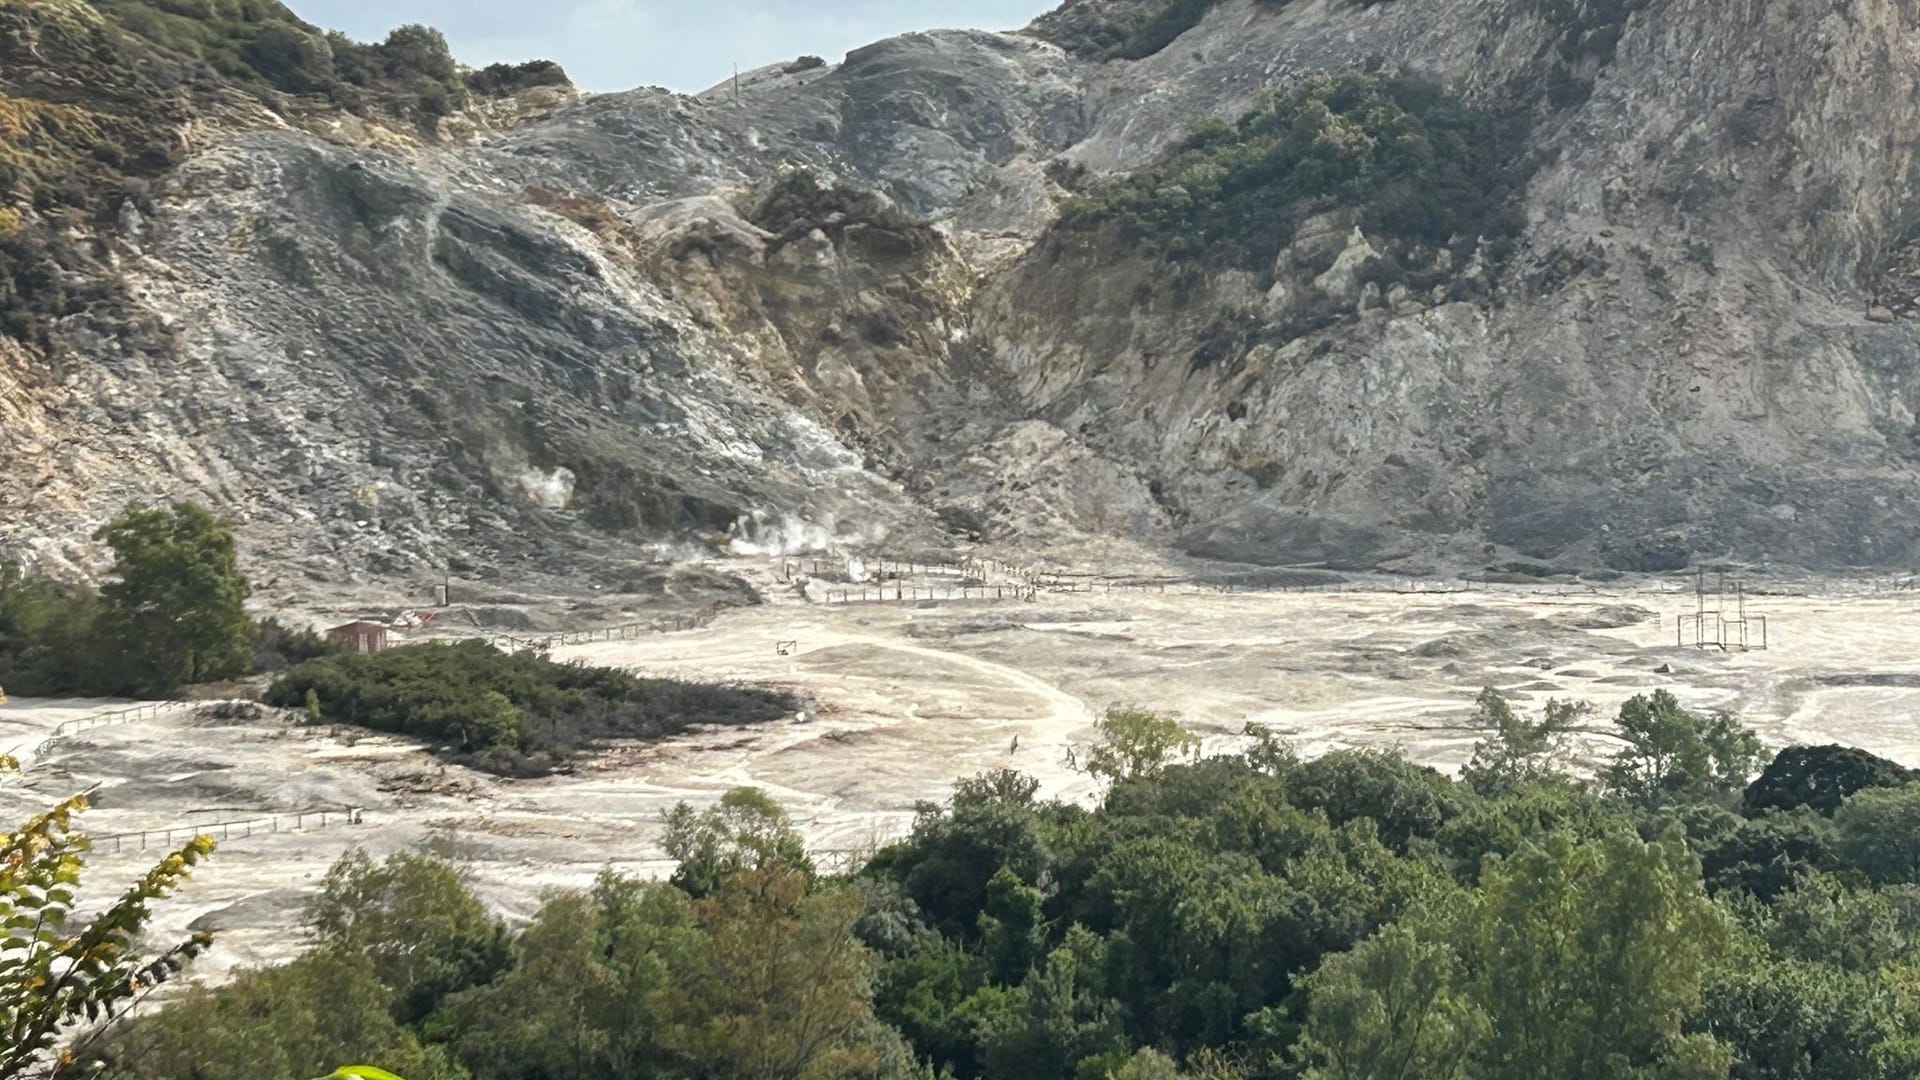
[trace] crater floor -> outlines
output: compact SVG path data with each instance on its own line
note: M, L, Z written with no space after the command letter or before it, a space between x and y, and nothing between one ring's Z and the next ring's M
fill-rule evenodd
M1121 589L1085 592L1040 594L1028 601L814 606L777 589L768 605L730 610L702 629L560 648L555 656L665 675L790 684L814 702L808 717L759 728L699 732L651 746L614 746L563 777L511 782L440 763L414 743L278 717L220 721L189 709L42 742L60 723L113 707L112 701L17 699L0 709L0 748L20 748L28 770L0 784L0 813L15 821L74 790L97 789L84 825L97 838L91 883L103 895L150 863L167 832L232 822L217 854L177 898L156 908L163 936L209 927L219 938L198 977L287 958L300 947L296 913L333 861L354 844L376 854L422 848L463 863L478 891L510 918L530 915L542 886L583 885L602 868L662 876L672 868L658 847L661 813L678 801L708 802L735 785L761 786L783 802L824 861L851 859L909 829L916 801L943 799L954 780L1005 765L1032 773L1052 796L1090 798L1096 786L1072 767L1099 710L1120 702L1177 713L1216 750L1234 746L1246 721L1264 724L1309 754L1339 746L1398 746L1419 762L1456 769L1479 736L1467 726L1475 693L1492 684L1536 707L1549 697L1592 701L1598 712L1582 753L1606 754L1608 719L1626 697L1665 686L1692 708L1732 710L1773 744L1842 741L1920 767L1920 734L1907 719L1920 710L1920 596L1834 587L1827 594L1754 597L1748 609L1770 619L1770 650L1734 654L1675 647L1675 616L1694 609L1691 591L1495 586L1460 592L1370 590L1234 593ZM357 825L338 811L360 808Z

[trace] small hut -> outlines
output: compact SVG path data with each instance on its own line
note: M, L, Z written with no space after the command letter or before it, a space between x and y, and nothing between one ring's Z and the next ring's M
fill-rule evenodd
M349 651L360 653L372 653L384 650L389 646L389 628L385 625L371 621L360 620L326 630L326 638Z

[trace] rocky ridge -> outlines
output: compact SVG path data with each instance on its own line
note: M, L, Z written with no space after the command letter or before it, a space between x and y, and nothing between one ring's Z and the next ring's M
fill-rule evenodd
M149 208L110 216L97 235L138 314L167 328L168 346L71 316L48 344L0 340L0 540L51 565L85 566L84 532L128 498L191 493L238 515L255 549L307 574L409 580L431 566L502 575L617 564L673 544L934 546L972 537L1028 551L1103 533L1231 560L1434 569L1495 557L1651 571L1719 557L1823 567L1903 565L1920 546L1920 345L1906 300L1920 104L1920 12L1894 0L1663 0L1218 0L1162 48L1138 59L1103 59L1047 39L1136 4L1078 0L1028 33L914 33L853 52L841 64L782 63L697 97L645 90L566 101L545 88L438 120L427 137L374 122L198 119L185 153L153 179ZM1166 160L1190 135L1331 72L1418 79L1521 130L1511 244L1423 248L1420 281L1379 270L1414 257L1353 204L1302 205L1291 238L1253 262L1159 251L1121 227L1069 227L1063 213Z

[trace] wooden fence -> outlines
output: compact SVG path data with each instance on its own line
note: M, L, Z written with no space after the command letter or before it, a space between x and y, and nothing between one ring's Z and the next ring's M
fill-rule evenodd
M58 740L79 732L107 726L114 726L151 720L172 712L195 707L196 703L177 701L148 702L134 706L108 710L65 721L55 727L34 747L33 754L36 761L43 756L48 747Z
M1033 600L1036 594L1035 586L1022 584L1010 585L958 585L954 586L912 585L897 581L877 586L861 588L829 589L822 594L825 604L902 603L921 601L980 601Z
M662 617L646 622L627 623L615 626L560 632L536 636L494 635L481 639L491 646L509 652L527 650L550 651L555 647L645 638L656 634L697 629L710 623L716 612L709 610L694 614Z
M363 807L343 807L202 824L198 825L96 836L91 837L91 849L95 854L147 851L149 847L170 852L194 836L207 835L221 841L247 837L256 833L308 832L331 827L360 825L364 823Z
M780 580L790 582L803 578L824 578L832 580L846 580L852 561L862 562L865 577L877 582L911 578L946 577L968 578L988 584L999 578L1002 584L1009 582L1030 583L1040 575L1036 568L992 559L969 557L953 562L879 556L865 557L854 556L837 559L805 558L787 558L782 560L777 573Z

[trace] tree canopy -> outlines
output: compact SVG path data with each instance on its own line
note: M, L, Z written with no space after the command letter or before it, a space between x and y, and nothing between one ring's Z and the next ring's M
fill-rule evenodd
M100 638L135 691L158 695L189 684L234 677L249 671L255 632L244 606L251 589L238 567L235 541L231 528L196 503L178 502L169 508L132 511L113 520L97 534L115 553L109 581L101 588Z
M1110 785L1092 806L1043 800L1035 779L1006 769L959 782L945 801L920 805L909 833L845 876L817 872L784 809L762 791L737 788L709 807L677 806L662 824L678 870L664 883L604 874L588 889L550 891L522 930L495 925L455 871L422 855L348 856L328 876L308 918L315 949L299 962L249 973L125 1026L102 1058L130 1076L307 1080L346 1060L372 1061L414 1080L553 1080L756 1077L777 1080L1177 1080L1906 1080L1920 1063L1920 784L1861 786L1828 816L1811 806L1745 808L1736 796L1765 756L1733 717L1689 711L1673 695L1647 695L1619 710L1624 749L1592 780L1565 771L1555 742L1583 708L1558 705L1529 720L1482 696L1485 737L1466 783L1380 750L1343 750L1305 759L1258 731L1242 753L1192 756L1190 735L1167 717L1127 711L1104 731Z

